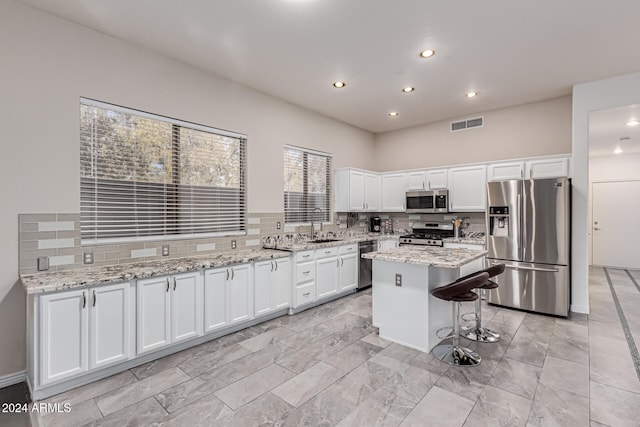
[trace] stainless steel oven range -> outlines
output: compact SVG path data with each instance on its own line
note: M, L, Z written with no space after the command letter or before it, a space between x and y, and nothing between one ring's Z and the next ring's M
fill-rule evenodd
M454 229L452 223L442 222L431 222L429 223L415 223L412 229L412 233L407 235L400 236L399 243L401 246L406 245L416 245L439 246L443 246L443 238L454 237Z

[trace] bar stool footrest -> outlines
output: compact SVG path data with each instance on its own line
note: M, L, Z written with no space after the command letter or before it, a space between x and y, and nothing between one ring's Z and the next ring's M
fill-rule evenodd
M469 327L461 328L460 335L461 336L470 340L479 342L488 343L492 343L500 341L500 336L501 335L490 329L482 327L477 329L474 325L473 327Z
M476 352L470 349L461 346L455 347L452 345L444 345L440 344L432 349L432 353L434 357L450 365L459 366L478 366L481 362L481 356Z

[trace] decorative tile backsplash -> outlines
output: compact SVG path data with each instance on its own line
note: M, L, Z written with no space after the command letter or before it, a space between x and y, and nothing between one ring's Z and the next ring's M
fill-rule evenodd
M48 257L48 271L53 271L86 267L91 265L100 266L161 259L163 245L169 245L169 258L228 251L232 250L232 241L236 241L236 249L261 246L263 237L292 234L310 234L310 225L284 225L284 213L247 213L247 234L243 236L235 236L128 243L80 246L80 214L64 214L19 214L20 231L19 254L20 274L37 273L38 257ZM457 214L442 214L363 213L357 214L353 227L365 232L368 228L369 218L375 216L391 220L396 233L402 234L410 230L415 222L442 221ZM462 218L468 218L468 231L485 231L485 218L483 213L466 213L457 215ZM337 232L347 228L347 213L338 213L333 215L334 223L323 225L321 233ZM83 255L90 252L93 261L90 265L83 263ZM282 228L276 228L279 221Z

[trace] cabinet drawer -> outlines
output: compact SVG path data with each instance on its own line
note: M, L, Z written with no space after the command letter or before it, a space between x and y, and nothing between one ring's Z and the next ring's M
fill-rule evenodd
M308 250L306 251L301 251L296 253L296 262L305 262L310 261L314 259L314 251L312 250Z
M314 261L309 263L301 263L296 265L296 283L301 283L310 281L315 279L315 271L316 267Z
M309 283L304 285L296 287L296 306L298 306L315 301L315 283Z
M357 253L358 251L358 244L356 243L357 244L352 244L339 247L339 252L340 254L344 254Z
M324 258L328 257L337 256L338 252L338 248L336 245L335 247L321 248L316 250L316 259Z

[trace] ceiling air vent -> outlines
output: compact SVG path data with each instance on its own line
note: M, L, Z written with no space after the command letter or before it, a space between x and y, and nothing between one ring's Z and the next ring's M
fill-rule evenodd
M459 131L479 127L483 127L483 121L484 123L483 117L478 117L454 122L451 122L451 129L450 127L451 132Z

